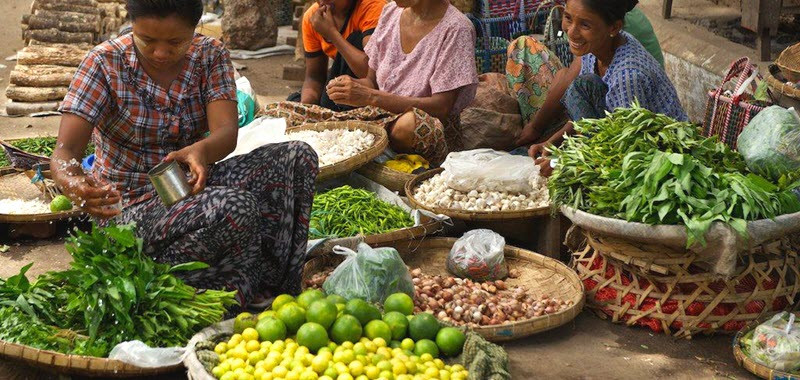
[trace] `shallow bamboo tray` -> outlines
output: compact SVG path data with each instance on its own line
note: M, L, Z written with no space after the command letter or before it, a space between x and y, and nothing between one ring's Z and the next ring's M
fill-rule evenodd
M781 82L772 75L771 74L766 77L769 87L783 95L800 101L800 88L796 88L795 86L790 83Z
M69 355L53 351L38 349L23 345L0 341L0 355L11 359L20 360L35 367L56 372L60 374L96 377L113 378L148 376L173 372L183 369L183 363L167 367L149 368L137 367L118 360L77 355Z
M745 354L741 348L741 339L748 333L756 328L760 324L769 319L768 317L764 317L755 321L738 332L733 340L733 351L734 357L739 365L749 372L763 379L772 380L800 380L800 375L775 370L756 362Z
M11 168L0 169L0 197L5 199L14 198L29 200L43 197L42 193L35 185L31 184L27 175L22 171ZM0 214L0 222L9 223L29 223L50 222L83 216L83 212L74 208L73 210L54 213L51 212L42 214Z
M796 82L800 81L800 43L796 43L783 51L775 62L775 63L781 70L788 80L792 82Z
M304 125L286 129L287 134L294 132L305 130L321 131L325 130L340 129L354 130L358 129L366 131L374 135L375 140L372 146L360 152L354 156L333 164L327 165L319 168L319 173L317 177L317 182L323 182L330 179L345 175L357 169L376 158L385 150L388 145L388 136L384 128L378 125L357 121L330 121Z
M393 191L397 192L402 196L405 192L405 186L408 181L414 179L415 175L394 170L374 161L371 161L357 170L358 173L375 182Z
M531 218L541 216L548 216L552 213L550 206L533 209L510 211L471 211L457 210L431 206L424 204L414 198L414 191L421 183L437 174L441 173L445 170L439 167L438 169L430 170L417 176L405 184L405 192L409 202L413 208L428 210L437 214L445 215L455 219L471 221L511 221Z
M506 245L505 250L505 259L508 266L520 270L520 277L505 279L508 286L523 286L536 296L546 295L574 302L571 307L557 313L495 326L482 326L472 329L491 342L502 342L521 338L552 329L565 324L574 319L582 310L584 303L584 287L577 274L561 262L533 252ZM446 268L446 260L451 248L457 239L451 238L433 238L418 242L400 243L395 246L406 264L411 268L420 267L425 274L451 276ZM336 265L344 259L340 255L324 255L312 259L304 265L303 284L314 274Z

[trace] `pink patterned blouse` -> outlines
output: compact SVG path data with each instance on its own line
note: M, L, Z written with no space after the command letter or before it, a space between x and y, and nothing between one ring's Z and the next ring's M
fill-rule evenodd
M473 101L478 83L474 52L476 37L474 27L467 17L451 5L437 26L428 34L419 41L410 54L405 54L401 46L400 29L400 17L403 10L392 1L384 7L376 30L367 44L365 51L369 58L369 67L376 71L378 89L397 95L413 97L428 97L434 94L458 89L459 91L452 113L456 116Z

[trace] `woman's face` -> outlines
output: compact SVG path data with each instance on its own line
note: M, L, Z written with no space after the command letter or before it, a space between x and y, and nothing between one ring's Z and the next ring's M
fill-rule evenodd
M132 24L134 42L142 59L155 69L168 69L181 62L192 42L195 28L190 26L186 22L174 15L162 18L156 17L138 17Z
M571 52L577 56L581 56L591 53L597 55L613 48L613 38L610 36L616 36L622 28L622 21L618 21L611 25L607 24L601 16L585 6L583 0L568 0L566 4L564 15L562 21L562 30L566 32L569 40Z

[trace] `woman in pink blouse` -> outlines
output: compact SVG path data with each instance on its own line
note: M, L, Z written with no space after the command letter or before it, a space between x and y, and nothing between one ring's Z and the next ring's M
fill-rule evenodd
M357 120L378 122L385 126L390 137L390 147L397 152L421 154L434 164L440 164L449 152L461 150L460 112L473 100L478 82L474 55L475 31L467 17L444 0L398 0L385 6L377 27L365 50L369 58L369 74L364 80L341 76L331 81L326 89L330 98L338 104L361 107L351 111L337 113L317 107L288 102L269 105L265 111L267 115L287 118L291 126L328 120Z

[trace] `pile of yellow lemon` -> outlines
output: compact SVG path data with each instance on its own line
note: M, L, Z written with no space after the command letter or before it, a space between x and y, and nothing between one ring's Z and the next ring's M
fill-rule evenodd
M404 339L398 348L387 347L387 342L382 338L369 339L365 337L355 343L347 341L339 345L333 342L319 349L316 355L312 354L308 348L300 345L292 339L259 342L259 333L254 328L247 328L240 334L234 334L229 341L217 344L214 351L219 355L220 361L212 370L212 374L220 380L366 380L370 379L389 380L416 380L427 379L454 380L466 380L469 372L461 365L449 365L427 353L418 356L413 354L415 342L411 339Z

